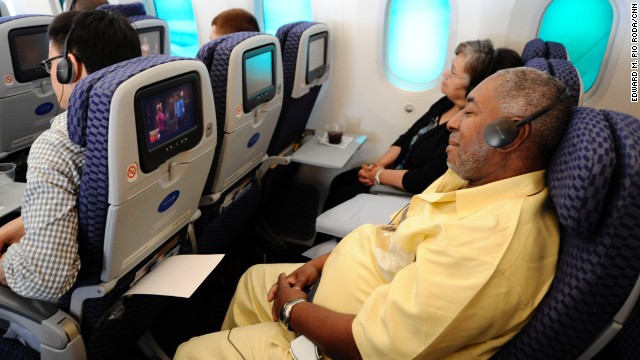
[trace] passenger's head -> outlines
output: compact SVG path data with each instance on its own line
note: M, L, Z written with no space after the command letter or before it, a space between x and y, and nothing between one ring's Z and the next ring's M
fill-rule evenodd
M483 81L469 94L465 108L450 120L447 126L451 132L450 145L447 149L447 164L461 177L469 181L470 187L546 168L550 155L562 136L570 117L572 103L567 100L559 102L547 112L529 123L519 128L516 140L502 147L494 148L487 144L483 136L485 128L496 119L505 118L515 122L551 104L560 97L565 90L563 84L548 74L532 68L519 67L500 71Z
M247 11L243 9L236 8L226 10L214 17L211 23L211 27L210 40L213 40L220 36L238 32L249 31L258 32L260 31L258 23L255 17Z
M82 12L87 11L94 10L100 6L105 5L110 3L106 0L71 0L70 6L69 6L68 10L74 10Z
M518 53L510 49L505 48L495 49L490 39L484 40L476 40L463 42L458 45L455 51L456 55L452 61L450 69L445 71L445 78L442 85L442 92L460 108L464 106L466 96L485 78L499 70L507 68L522 66L523 63Z
M120 15L106 11L98 10L85 12L71 11L61 13L53 20L48 29L48 36L50 41L49 52L49 63L53 87L60 100L60 106L66 108L68 104L68 98L74 85L84 76L119 62L140 56L141 54L139 37L126 18ZM64 94L64 86L72 87ZM67 59L64 59L66 46Z

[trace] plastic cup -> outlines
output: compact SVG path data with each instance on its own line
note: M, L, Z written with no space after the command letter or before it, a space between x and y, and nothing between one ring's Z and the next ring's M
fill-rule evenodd
M338 123L330 123L325 126L326 132L327 130L328 142L331 144L340 144L342 141L342 139L344 132L345 127L344 124Z
M0 185L2 185L13 182L15 178L15 175L16 165L12 163L0 163Z

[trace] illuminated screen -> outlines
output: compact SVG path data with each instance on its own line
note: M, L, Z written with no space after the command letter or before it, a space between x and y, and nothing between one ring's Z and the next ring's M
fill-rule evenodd
M21 83L26 83L38 79L50 76L40 67L40 62L48 58L48 50L49 44L47 34L47 25L25 28L11 30L8 36L14 74L17 81Z
M272 63L272 52L266 52L250 58L246 60L246 75L247 93L250 95L257 93L273 84Z
M156 28L141 29L137 29L138 34L140 39L141 49L142 56L145 56L155 54L163 54L163 29L160 27L154 27Z
M308 65L309 70L314 70L321 66L325 64L324 58L325 40L326 39L322 38L317 40L310 43L309 48L309 67Z
M275 83L274 79L275 75L275 47L272 43L268 45L257 49L250 50L243 54L243 84L244 110L247 113L260 104L271 100L275 95Z
M164 82L145 87L137 92L135 97L136 117L140 155L143 170L152 171L169 158L196 145L200 140L202 133L202 120L200 100L199 79L196 73L189 73Z
M306 79L308 85L314 80L323 76L326 70L327 40L328 35L326 31L312 36L309 38Z

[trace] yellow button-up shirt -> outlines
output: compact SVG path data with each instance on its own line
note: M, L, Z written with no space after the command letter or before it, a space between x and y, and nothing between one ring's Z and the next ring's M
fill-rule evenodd
M548 289L554 276L559 244L559 232L556 217L545 186L543 170L468 189L463 188L465 184L454 172L449 171L420 195L414 196L405 215L399 216L395 226L380 226L366 225L357 229L340 243L327 262L321 283L341 283L336 278L342 274L344 283L333 288L333 303L343 303L336 310L358 314L351 328L358 348L364 359L458 358L463 359L488 358L521 329ZM360 290L362 303L347 298L340 301L340 286L345 287L351 292ZM345 257L359 258L349 262L349 271L358 275L345 275L345 267L335 266ZM327 291L321 291L319 302L329 303ZM367 262L378 271L365 272Z

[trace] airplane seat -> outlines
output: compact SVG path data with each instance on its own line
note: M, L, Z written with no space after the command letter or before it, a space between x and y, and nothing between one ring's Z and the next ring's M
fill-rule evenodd
M122 15L128 17L139 16L143 16L147 15L145 7L142 2L132 2L134 3L118 4L108 4L102 5L97 8L99 10L111 11Z
M87 149L78 198L78 243L82 265L73 288L58 300L57 306L47 302L22 298L7 288L0 288L0 318L24 327L36 338L32 344L44 359L65 359L80 358L111 359L128 357L133 346L171 301L171 297L147 295L123 295L134 284L164 258L179 252L188 240L189 226L199 214L197 207L215 148L214 107L207 70L199 61L161 55L155 55L125 61L98 71L81 80L73 91L68 112L68 128L70 140ZM169 104L180 95L188 103L180 126L174 130L159 130L156 120L158 103Z
M100 6L96 9L110 11L126 16L131 24L139 34L141 45L142 55L161 54L170 55L170 49L169 29L166 21L146 13L146 10L142 2L137 2L126 4L106 4Z
M556 78L560 79L570 92L573 100L575 106L582 106L584 99L584 89L581 77L577 69L569 60L555 59L548 59L551 72Z
M551 198L557 210L561 229L561 241L556 275L547 293L529 321L518 334L496 353L493 359L592 359L613 338L605 352L616 346L623 352L633 352L635 356L619 358L640 358L637 342L640 283L640 238L636 233L640 225L640 146L637 140L640 136L640 121L633 116L613 111L579 107L575 109L571 121L562 141L555 152L547 172L547 180ZM631 314L630 326L624 321Z
M47 28L54 17L46 15L17 15L0 17L0 71L3 75L3 80L0 84L0 159L29 147L38 136L50 127L50 119L59 111L58 102L52 86L49 74L41 67L40 62L48 57L49 44L47 34Z
M313 241L315 235L313 219L317 216L319 197L318 190L311 186L291 182L300 164L290 164L290 158L302 138L309 118L323 84L329 79L331 58L331 36L327 24L305 21L300 21L282 25L275 34L281 45L283 61L284 93L282 110L268 149L269 159L263 164L258 176L263 187L263 198L259 216L255 224L258 231L270 241L282 246L288 242L307 244ZM282 221L278 219L287 219L290 221ZM273 166L274 164L287 166Z
M553 59L570 60L569 55L564 45L560 43L552 41L546 41L548 56L549 59Z
M560 43L549 41L545 41L539 38L535 38L526 43L522 53L522 59L525 64L530 60L536 58L569 60L569 57L565 47Z
M329 78L331 57L327 52L331 49L328 26L324 24L305 21L301 21L284 25L278 29L276 36L280 41L283 63L284 93L282 110L268 150L269 156L276 156L301 137L322 86ZM314 63L323 67L321 72L310 76L309 72L315 70L310 68ZM318 39L322 42L314 47L316 43L313 39ZM322 49L316 52L312 52L313 48Z
M546 46L543 40L538 38L535 38L526 43L521 55L522 59L525 64L530 60L536 58L541 58L546 59L547 57Z
M525 66L534 68L545 72L555 77L562 82L571 94L572 100L575 106L581 106L584 98L583 87L580 74L575 66L569 60L535 58L528 61Z
M241 229L251 222L256 213L261 195L260 187L254 177L257 169L267 156L267 149L282 107L282 61L278 39L273 36L256 32L239 32L222 36L202 46L196 57L204 63L209 72L216 109L218 136L217 147L200 205L203 215L196 224L196 232L198 240L198 252L204 253L224 251L239 235Z

